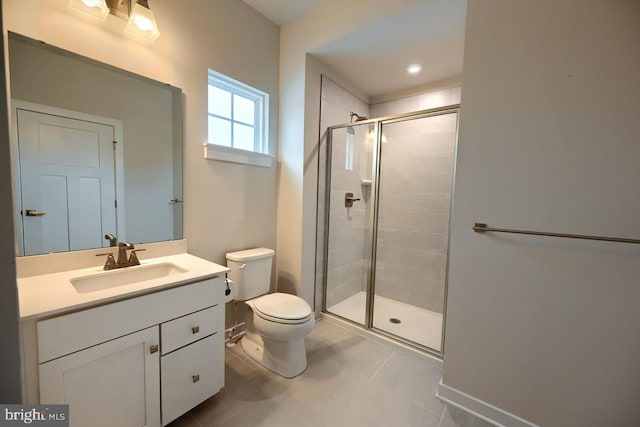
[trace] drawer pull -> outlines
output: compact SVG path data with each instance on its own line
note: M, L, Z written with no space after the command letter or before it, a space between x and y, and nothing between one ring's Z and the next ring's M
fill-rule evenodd
M195 383L199 381L200 380L200 376L198 375L193 375L192 378L192 382Z
M196 334L199 333L200 329L199 326L195 326L191 328L192 330L192 334Z
M159 351L159 346L157 345L151 345L150 348L150 352L151 354L155 353Z

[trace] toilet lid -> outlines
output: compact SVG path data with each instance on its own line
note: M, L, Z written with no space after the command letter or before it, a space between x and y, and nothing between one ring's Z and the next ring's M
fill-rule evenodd
M265 295L254 300L254 308L259 312L267 316L278 319L287 320L299 320L307 318L311 313L311 308L304 300L294 295L283 293L275 293Z

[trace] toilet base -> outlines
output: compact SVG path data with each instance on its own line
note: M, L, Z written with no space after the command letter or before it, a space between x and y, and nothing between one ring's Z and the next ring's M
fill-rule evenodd
M256 334L247 331L245 335L241 340L241 346L247 355L265 367L277 374L287 378L292 378L301 374L307 368L307 362L304 338L287 341L276 341L263 338Z

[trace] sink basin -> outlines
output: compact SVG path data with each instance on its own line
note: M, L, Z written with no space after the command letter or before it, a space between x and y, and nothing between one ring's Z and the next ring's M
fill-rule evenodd
M93 275L72 278L70 281L78 293L86 293L115 288L138 282L160 278L179 274L187 272L187 270L172 263L163 263L152 265L129 267L118 270L107 271Z

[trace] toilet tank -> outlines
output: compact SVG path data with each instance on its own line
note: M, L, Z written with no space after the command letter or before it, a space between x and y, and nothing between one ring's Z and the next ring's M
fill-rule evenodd
M254 298L269 292L270 288L272 262L275 251L267 248L257 248L226 253L227 265L231 270L227 273L230 279L237 283L238 295L236 299L242 301Z

